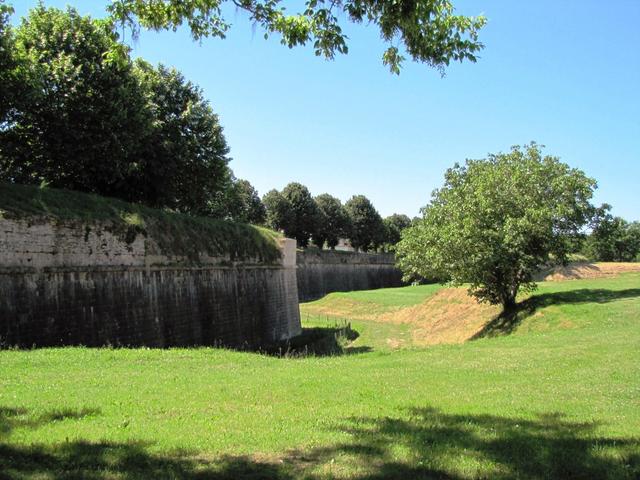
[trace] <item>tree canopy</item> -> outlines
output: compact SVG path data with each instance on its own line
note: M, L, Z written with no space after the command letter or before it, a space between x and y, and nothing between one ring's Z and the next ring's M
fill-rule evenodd
M297 182L291 182L282 190L282 195L288 203L291 210L291 223L284 230L286 235L296 239L300 247L304 247L308 246L309 240L315 233L318 225L319 215L317 206L307 187Z
M178 71L161 66L155 67L141 60L132 61L127 48L120 43L112 23L79 15L74 8L65 11L40 5L31 11L16 29L9 28L7 22L8 9L0 9L0 62L4 68L0 73L0 88L2 103L0 123L0 179L8 182L38 184L100 194L178 211L228 218L229 195L233 178L228 166L228 148L218 119L200 89L184 78Z
M15 48L15 41L10 23L10 16L13 10L10 6L6 5L0 0L0 87L0 130L5 129L7 125L11 120L11 115L15 110L17 101L23 97L23 93L21 90L25 82L21 70L13 52Z
M259 225L264 224L266 220L266 209L256 190L249 181L242 179L236 179L233 184L232 194L233 196L231 208L230 207L232 220Z
M351 245L357 250L367 251L375 248L384 242L384 228L381 216L370 201L363 195L355 195L345 203L345 209L350 219L351 225L351 235L350 237Z
M296 239L298 246L303 248L308 246L310 238L315 234L320 216L314 200L306 186L296 182L291 182L280 192L274 189L268 192L263 198L267 213L267 226L274 229L283 231L286 236Z
M293 227L294 220L293 213L289 200L284 197L281 192L275 189L272 189L263 196L262 201L266 209L266 225L271 229L285 232L290 231Z
M147 138L143 140L144 153L139 160L141 167L136 192L144 192L144 202L156 206L168 207L180 211L223 218L229 216L229 197L233 195L232 174L228 167L228 147L218 119L200 88L185 79L183 75L175 69L160 65L156 67L138 59L135 64L135 72L148 100L146 107L152 119Z
M349 239L352 246L357 250L364 251L377 250L389 241L387 230L381 217L370 201L364 195L355 195L343 206L339 199L327 194L322 194L312 198L306 186L295 182L287 185L282 192L271 190L262 198L266 209L266 225L274 229L283 231L287 236L296 238L299 247L307 247L311 238L318 248L327 247L334 250L341 238ZM389 220L399 230L411 222L405 215L392 215Z
M45 181L53 186L110 195L115 195L125 181L125 176L133 169L141 152L139 140L147 135L146 128L149 123L144 104L144 95L131 72L133 68L127 57L114 55L120 47L108 23L80 16L74 9L62 10L45 8L41 5L33 9L16 30L2 33L13 43L12 60L16 74L24 73L24 98L14 105L11 118L0 133L0 165L3 179L24 183L38 183Z
M392 215L383 219L383 223L385 228L385 244L390 248L396 245L401 239L401 234L404 229L409 227L412 221L407 215L401 214L392 214Z
M338 244L340 238L348 238L350 235L351 225L349 217L340 200L328 194L322 194L315 197L315 201L318 207L320 214L320 219L314 237L314 243L321 249L325 243L330 249L334 249Z
M413 60L442 70L452 61L475 61L483 45L478 39L478 33L487 21L483 16L473 17L457 15L451 0L307 0L294 11L281 0L140 0L113 0L108 8L113 18L136 35L140 27L156 30L166 29L175 30L184 23L188 26L194 39L209 37L224 38L231 25L228 19L230 7L244 11L252 22L263 29L265 38L272 34L279 34L281 43L289 48L311 44L316 55L331 59L337 54L348 54L348 39L344 31L344 21L375 25L387 47L382 56L383 63L398 74L406 54Z
M591 233L585 240L584 251L589 258L598 261L612 261L627 262L637 260L640 255L640 222L628 222L620 217L615 217L610 213L611 205L605 204L596 210Z
M423 210L423 218L405 231L397 248L399 263L407 278L424 277L449 278L455 284L470 283L470 293L482 301L502 305L507 309L514 306L518 292L535 288L532 275L542 266L551 262L566 262L570 241L590 218L593 208L589 202L596 183L579 170L571 168L556 157L543 154L540 146L533 143L522 147L514 146L509 153L493 154L482 160L468 160L464 166L457 164L446 172L444 186L433 192L431 202Z

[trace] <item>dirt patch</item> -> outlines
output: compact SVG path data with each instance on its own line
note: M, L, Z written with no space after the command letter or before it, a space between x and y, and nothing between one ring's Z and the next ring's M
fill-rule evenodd
M301 313L353 320L362 320L382 323L403 324L410 325L410 342L396 338L387 338L387 345L392 348L400 348L409 343L420 346L447 343L461 343L473 337L489 322L501 312L500 307L481 304L467 294L466 288L445 288L428 297L423 303L410 307L383 307L346 298L331 298L331 302L308 305L301 308Z
M550 281L558 281L576 279L582 279L606 277L618 275L622 273L633 272L640 272L640 263L622 262L600 262L596 263L577 263L571 264L565 267L556 267L548 271L544 272L539 276L539 280Z
M468 295L465 288L446 288L436 293L419 305L380 315L377 321L408 324L413 325L412 338L415 345L431 345L445 343L461 343L473 337L492 319L500 313L500 307L479 303L472 297Z
M395 338L390 338L386 340L387 345L391 348L394 349L398 349L404 346L405 342Z

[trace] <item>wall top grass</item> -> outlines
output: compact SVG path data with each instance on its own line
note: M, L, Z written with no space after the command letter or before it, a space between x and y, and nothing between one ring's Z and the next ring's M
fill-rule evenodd
M77 240L80 235L84 241L85 253L95 255L102 248L107 258L117 243L122 251L119 259L104 260L106 265L113 265L119 262L130 265L133 260L127 257L125 253L144 255L147 261L183 265L233 265L237 263L275 265L282 263L281 251L286 240L278 233L261 227L204 217L193 216L165 210L153 209L142 205L129 203L116 199L66 190L0 183L0 218L5 234L5 241L18 241L19 237L32 238L39 237L40 247L49 249L47 253L61 254L64 249L63 231ZM2 259L2 266L11 266L11 258ZM3 252L9 255L8 248L3 248Z

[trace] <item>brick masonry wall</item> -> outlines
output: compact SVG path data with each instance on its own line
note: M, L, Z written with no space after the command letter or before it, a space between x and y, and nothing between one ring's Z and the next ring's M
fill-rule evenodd
M402 273L395 265L395 260L393 254L375 254L332 251L304 251L297 254L297 274L298 296L300 301L308 301L320 298L330 292L362 290L402 286Z
M184 258L163 256L153 239L139 235L128 242L111 233L108 225L69 223L55 224L35 219L17 221L0 219L0 346L106 345L163 347L201 345L222 345L236 347L254 347L301 334L296 277L295 240L283 239L280 246L283 258L275 265L265 265L252 261L232 262L227 258L214 258L202 255L196 265Z

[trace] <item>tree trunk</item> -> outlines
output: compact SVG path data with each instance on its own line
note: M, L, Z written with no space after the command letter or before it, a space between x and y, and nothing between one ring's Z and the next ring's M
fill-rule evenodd
M502 299L503 310L506 311L511 311L515 309L516 305L516 301L515 296L509 296L507 297Z
M504 294L502 299L502 303L504 311L513 311L516 306L516 299L519 288L519 285L514 285L506 291Z

